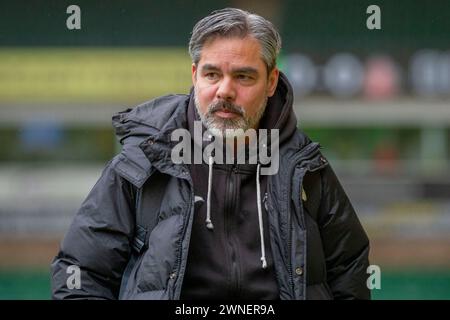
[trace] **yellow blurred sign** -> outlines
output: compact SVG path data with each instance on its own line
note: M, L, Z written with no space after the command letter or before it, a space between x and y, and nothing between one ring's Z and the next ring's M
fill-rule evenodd
M170 48L12 48L10 49L0 49L0 102L79 102L83 101L96 102L125 102L146 100L150 98L169 93L185 93L189 91L191 84L190 70L191 62L186 49Z

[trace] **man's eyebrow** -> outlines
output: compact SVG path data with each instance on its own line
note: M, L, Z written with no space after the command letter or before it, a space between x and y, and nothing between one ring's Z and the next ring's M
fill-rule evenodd
M233 73L244 74L258 74L258 70L252 67L242 67L233 69L232 70Z
M212 71L221 71L219 70L221 69L216 66L212 64L206 64L204 65L203 65L201 69L203 71L201 72Z

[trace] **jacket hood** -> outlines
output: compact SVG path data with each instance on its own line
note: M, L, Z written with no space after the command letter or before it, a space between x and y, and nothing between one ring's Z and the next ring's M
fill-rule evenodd
M137 106L118 113L113 116L112 121L118 141L122 144L122 152L112 161L115 161L114 166L118 173L137 187L141 187L152 172L153 168L152 162L148 155L144 153L142 146L148 141L156 142L154 151L155 163L157 157L163 152L167 152L168 147L172 144L169 133L178 128L186 128L186 110L189 99L189 95L168 95L151 100Z
M143 103L133 108L129 108L124 111L118 113L113 116L112 121L118 141L125 147L133 137L144 139L153 136L160 138L169 131L182 127L186 127L186 118L185 113L189 95L169 95L157 98Z
M286 76L281 71L277 87L277 88L273 96L268 99L266 110L260 122L260 129L276 129L280 130L280 145L296 132L297 126L297 119L293 109L293 90Z

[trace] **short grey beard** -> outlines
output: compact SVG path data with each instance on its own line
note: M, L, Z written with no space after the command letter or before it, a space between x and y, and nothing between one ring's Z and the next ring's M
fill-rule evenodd
M200 110L200 104L198 100L197 88L195 85L194 90L194 101L196 109L199 115L202 122L211 134L217 137L222 138L230 138L242 135L240 134L235 134L241 132L242 134L247 130L251 128L258 129L256 127L259 123L264 113L267 106L267 101L268 99L267 96L258 109L258 110L254 117L248 117L244 109L239 107L243 112L243 116L241 116L236 119L220 119L216 117L212 114L209 114L209 110L211 109L212 105L208 105L208 111L204 115ZM237 131L233 133L233 131L238 129L242 129L242 131Z

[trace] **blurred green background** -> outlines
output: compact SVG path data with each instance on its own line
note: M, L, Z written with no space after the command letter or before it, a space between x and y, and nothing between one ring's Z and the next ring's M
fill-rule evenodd
M291 80L295 94L295 109L301 129L321 144L345 188L371 240L371 263L381 268L381 288L372 290L373 299L450 299L450 4L448 0L424 1L420 0L378 1L353 0L333 1L270 0L266 1L91 1L11 1L0 1L0 299L50 299L49 265L67 228L77 209L99 176L104 165L119 149L111 125L112 114L160 95L171 93L187 93L190 88L190 61L187 51L189 37L194 23L215 9L231 6L255 12L273 21L282 35L283 47L278 64ZM77 4L81 11L81 30L69 30L66 25L68 5ZM379 5L382 29L369 30L366 24L370 14L365 11L372 4Z

